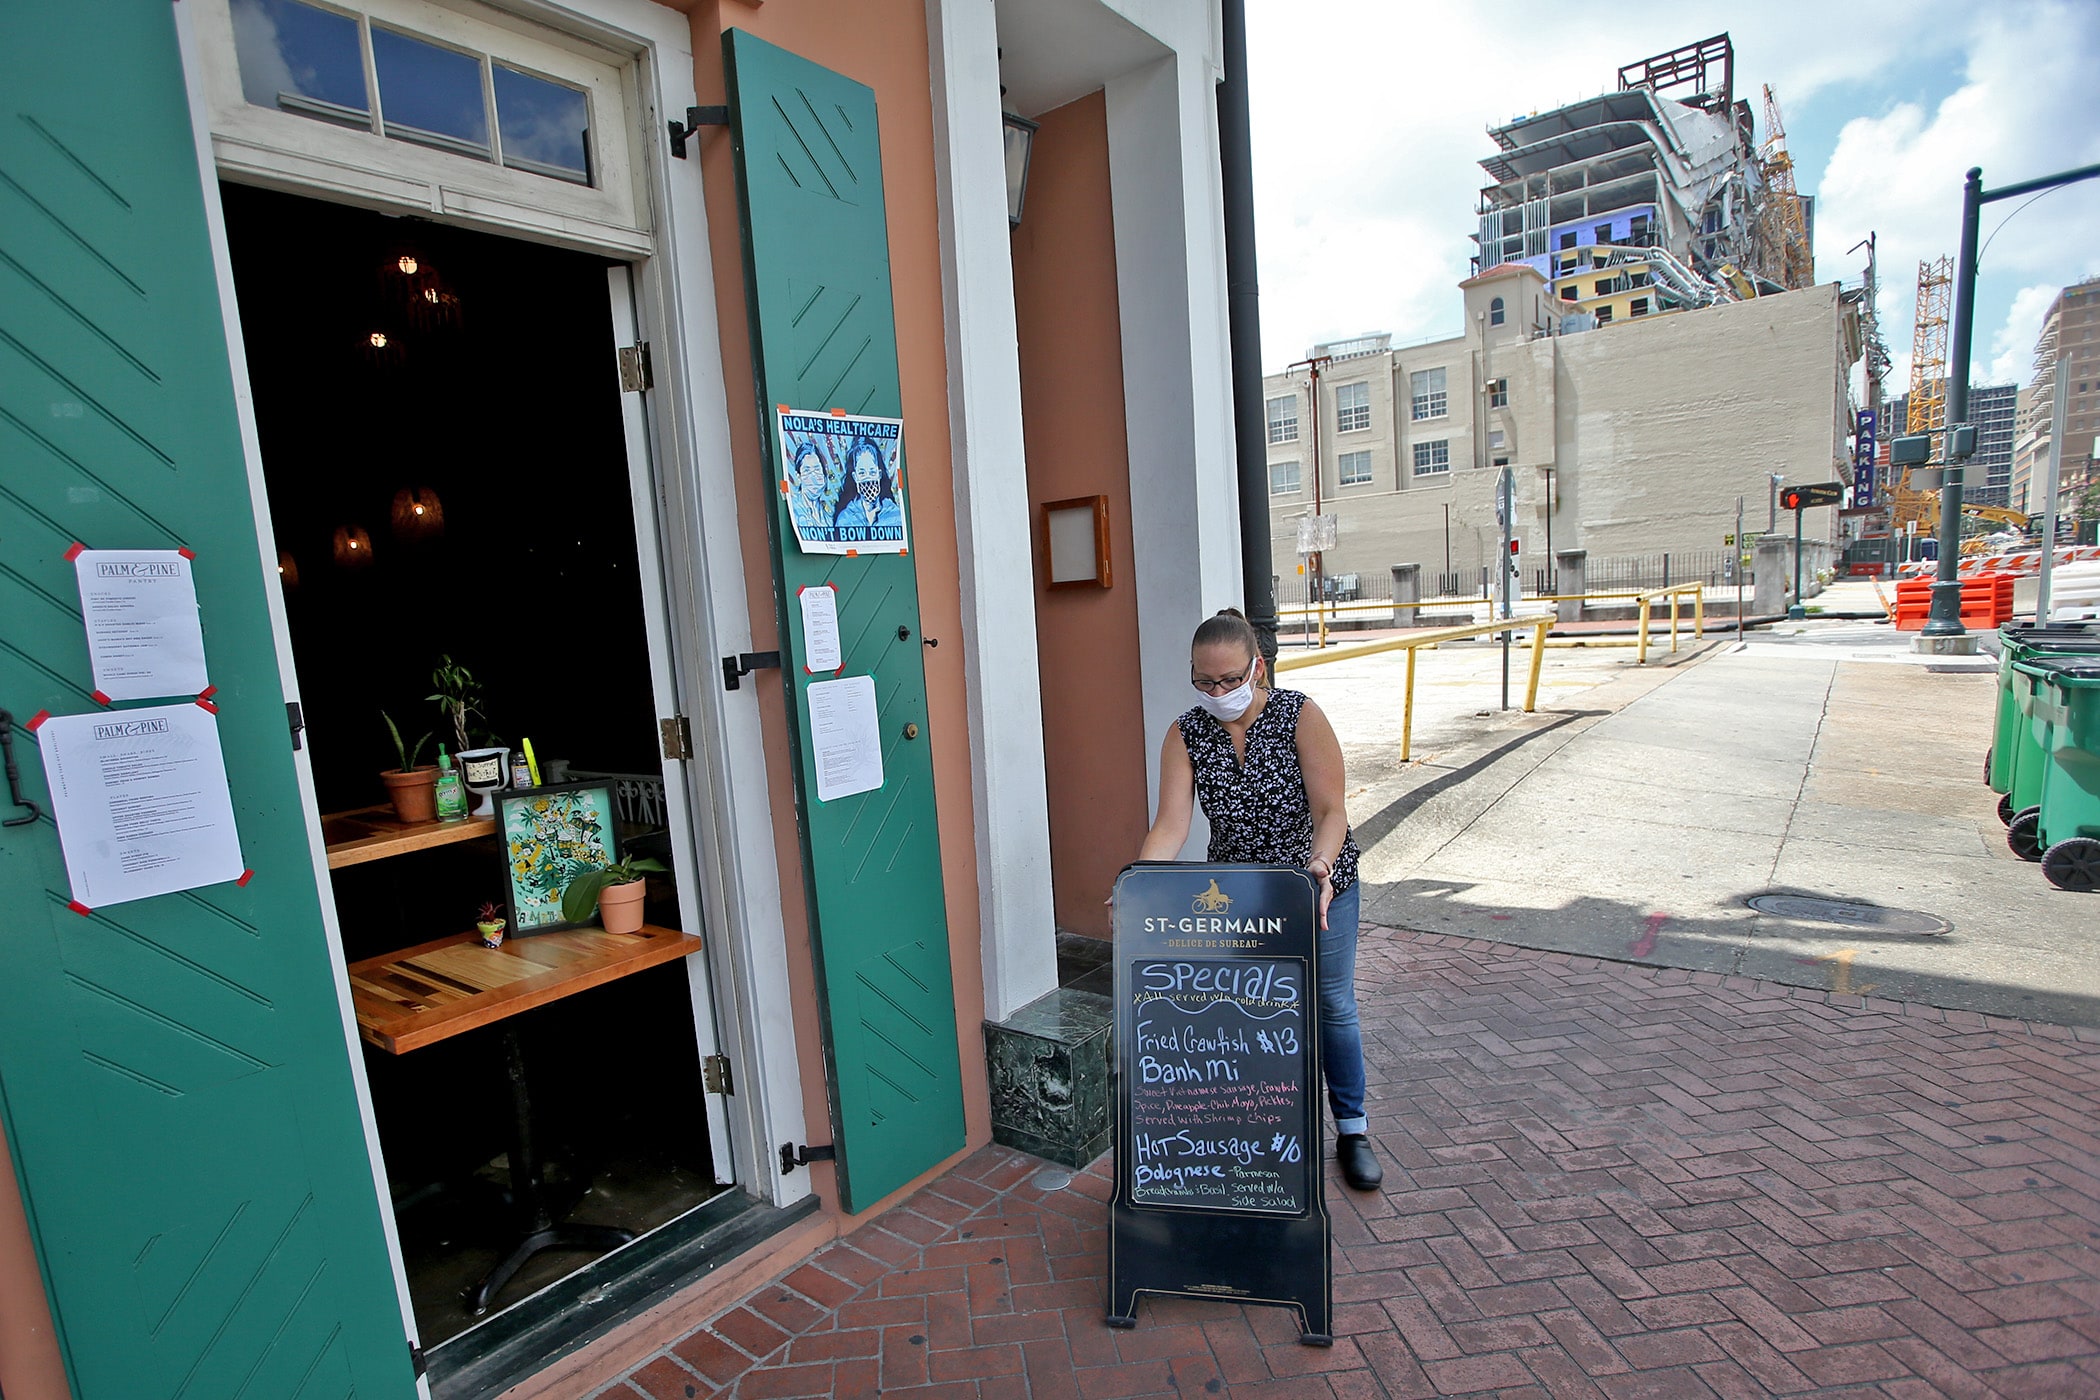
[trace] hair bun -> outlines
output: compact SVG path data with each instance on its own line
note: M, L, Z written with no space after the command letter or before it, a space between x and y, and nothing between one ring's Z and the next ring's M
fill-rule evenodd
M1216 616L1229 617L1246 621L1245 614L1236 608L1228 607L1219 610Z

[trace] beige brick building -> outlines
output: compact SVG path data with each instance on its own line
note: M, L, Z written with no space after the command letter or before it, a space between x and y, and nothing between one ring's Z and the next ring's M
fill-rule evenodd
M1326 572L1376 577L1397 563L1476 577L1499 545L1492 495L1498 465L1513 467L1524 571L1550 567L1553 552L1582 549L1592 558L1720 551L1742 496L1749 531L1766 525L1772 472L1795 484L1848 479L1852 417L1848 375L1861 350L1857 304L1833 284L1568 334L1543 276L1526 265L1504 265L1462 283L1467 331L1460 337L1395 349L1381 336L1319 348L1334 357L1320 367L1317 435L1309 409L1309 372L1301 368L1267 377L1272 534L1278 574L1293 577L1299 519L1314 510L1313 443L1318 440L1320 510L1339 517L1337 545L1325 553ZM1806 513L1805 538L1836 540L1837 512L1827 508Z

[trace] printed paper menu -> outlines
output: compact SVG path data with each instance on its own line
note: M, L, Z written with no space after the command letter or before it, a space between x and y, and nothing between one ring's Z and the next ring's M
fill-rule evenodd
M113 701L197 695L209 688L192 560L178 550L81 549L73 556L96 691L102 699Z
M239 879L245 871L215 716L194 702L120 711L49 718L36 730L74 901L91 909Z

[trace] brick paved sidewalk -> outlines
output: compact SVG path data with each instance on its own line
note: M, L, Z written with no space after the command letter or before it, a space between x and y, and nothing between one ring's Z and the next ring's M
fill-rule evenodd
M993 1147L598 1393L621 1400L890 1394L1044 1400L1145 1395L1363 1398L1495 1393L1513 1397L1732 1397L1794 1392L1901 1397L2100 1397L2100 1046L2092 1033L1422 934L1366 929L1359 964L1375 1131L1391 1164L1384 1193L1360 1197L1331 1175L1337 1340L1331 1351L1301 1347L1288 1312L1183 1300L1146 1301L1134 1333L1103 1327L1107 1161L1053 1192L1031 1184L1042 1162Z

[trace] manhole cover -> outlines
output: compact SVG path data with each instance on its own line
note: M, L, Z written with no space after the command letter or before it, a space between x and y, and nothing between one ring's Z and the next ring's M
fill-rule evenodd
M1890 934L1931 936L1951 932L1950 921L1926 913L1833 899L1781 894L1765 894L1749 898L1747 905L1758 912L1794 921L1832 924Z

